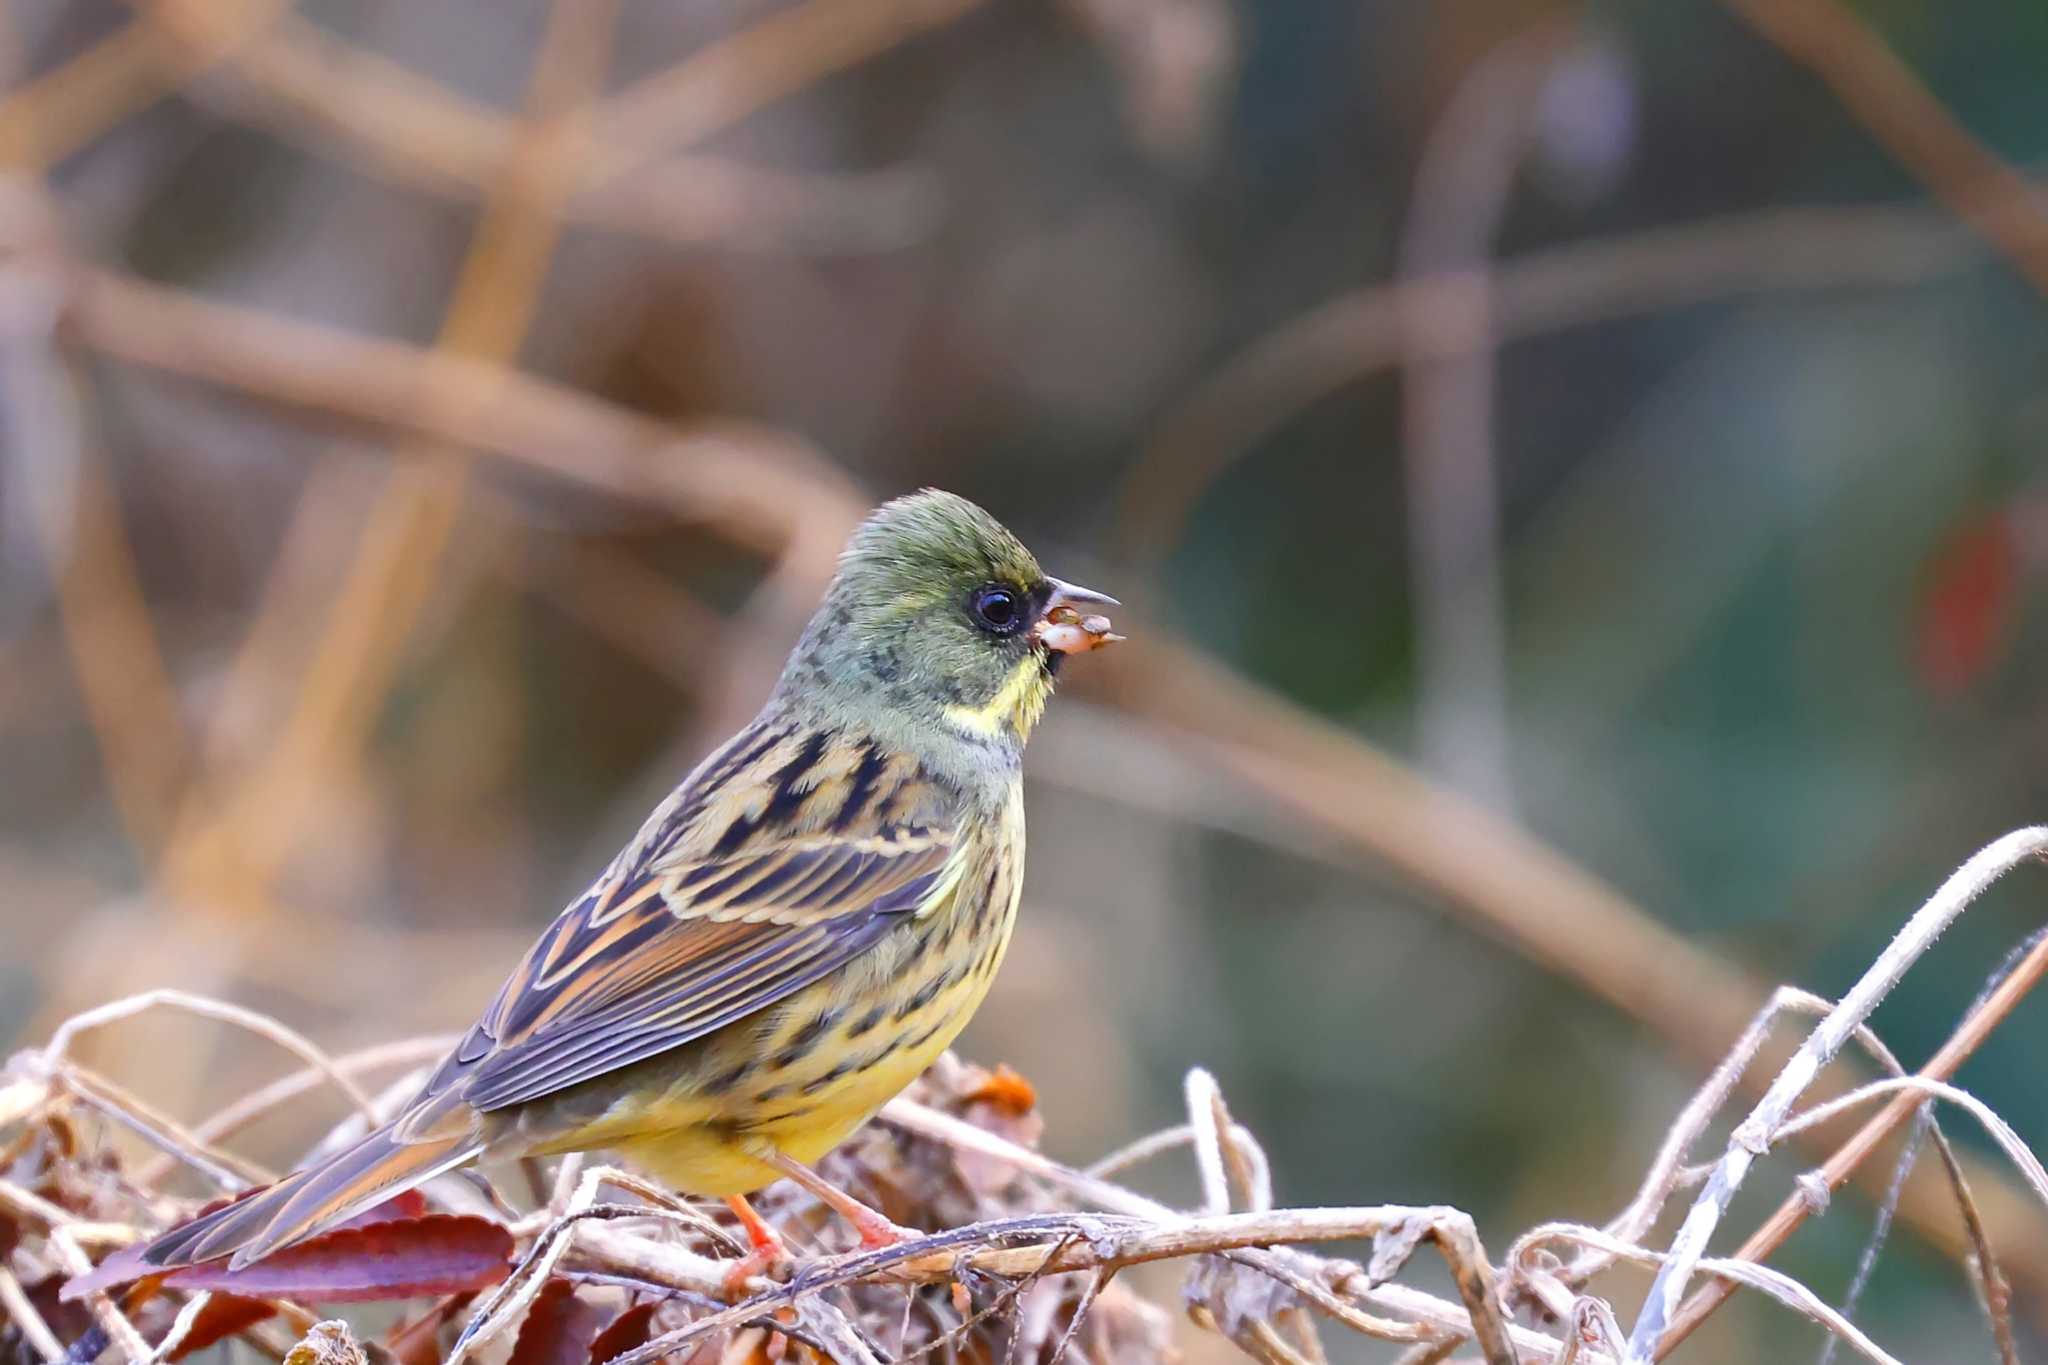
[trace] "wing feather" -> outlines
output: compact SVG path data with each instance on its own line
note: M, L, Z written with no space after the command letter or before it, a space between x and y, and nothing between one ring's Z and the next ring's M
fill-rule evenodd
M538 1099L698 1039L773 1005L859 957L942 890L958 843L959 795L909 762L887 754L873 740L756 723L703 765L648 822L637 839L593 889L556 919L511 976L486 1014L435 1075L398 1127L403 1134L429 1135L455 1110L487 1113Z

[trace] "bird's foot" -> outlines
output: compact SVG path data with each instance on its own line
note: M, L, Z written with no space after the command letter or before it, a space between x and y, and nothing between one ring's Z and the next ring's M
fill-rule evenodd
M739 1302L752 1294L752 1281L787 1264L790 1258L786 1247L781 1238L743 1196L730 1196L726 1202L746 1232L750 1250L727 1270L722 1283L723 1296L730 1302Z
M780 1153L773 1153L764 1159L834 1210L858 1233L863 1249L874 1250L889 1247L924 1236L922 1232L897 1225L883 1214L822 1177L808 1167Z
M865 1250L876 1250L893 1246L923 1237L924 1232L896 1224L878 1211L855 1201L850 1207L843 1207L838 1210L859 1236L861 1247Z

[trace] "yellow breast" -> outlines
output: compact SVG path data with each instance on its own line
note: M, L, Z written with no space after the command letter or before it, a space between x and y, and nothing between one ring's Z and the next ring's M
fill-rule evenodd
M957 1037L987 993L1010 939L1021 889L1024 832L1021 791L1013 786L1005 807L977 836L964 839L939 893L864 958L788 999L766 1015L731 1026L664 1098L649 1108L643 1129L615 1146L684 1192L710 1195L747 1193L778 1178L757 1156L769 1147L809 1164L841 1142L928 1067Z

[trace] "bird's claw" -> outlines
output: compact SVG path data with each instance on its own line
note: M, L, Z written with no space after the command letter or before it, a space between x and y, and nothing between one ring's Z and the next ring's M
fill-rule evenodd
M738 1303L752 1296L754 1279L764 1275L779 1278L786 1273L793 1263L782 1243L777 1239L769 1243L759 1244L730 1266L723 1277L721 1287L723 1297L729 1303Z

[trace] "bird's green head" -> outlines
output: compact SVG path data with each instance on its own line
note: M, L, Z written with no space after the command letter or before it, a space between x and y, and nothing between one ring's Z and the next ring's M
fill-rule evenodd
M842 555L839 570L783 673L777 696L787 703L819 705L921 749L994 750L1014 758L1043 710L1061 658L1114 641L1106 618L1086 614L1115 600L1048 576L1018 539L984 510L957 495L929 489L886 503L861 524Z

